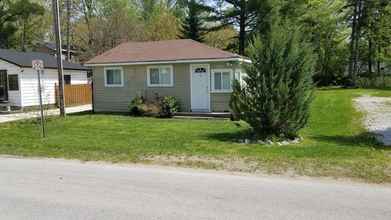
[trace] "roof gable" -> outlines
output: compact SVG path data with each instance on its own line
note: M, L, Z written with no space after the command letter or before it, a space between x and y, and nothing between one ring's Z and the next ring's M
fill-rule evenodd
M192 40L186 39L182 39L180 40L154 41L148 42L131 42L123 43L118 46L99 55L86 62L86 64L134 63L151 62L173 61L200 60L226 59L241 58L240 55L214 48Z

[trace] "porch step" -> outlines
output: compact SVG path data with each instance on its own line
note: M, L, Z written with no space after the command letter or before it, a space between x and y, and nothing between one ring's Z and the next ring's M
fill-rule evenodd
M11 106L9 102L5 101L1 101L0 104L0 112L3 113L10 113L11 111Z
M176 112L174 116L178 118L190 118L207 119L220 118L224 119L231 118L231 113L229 112Z

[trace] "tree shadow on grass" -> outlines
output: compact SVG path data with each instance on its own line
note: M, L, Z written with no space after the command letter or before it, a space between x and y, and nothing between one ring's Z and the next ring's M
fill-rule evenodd
M368 132L364 132L357 135L350 136L346 135L316 135L312 136L312 135L309 136L310 138L315 140L321 142L333 143L341 146L358 147L369 147L377 149L387 150L391 150L391 147L383 145L376 137L377 136L372 133Z
M364 132L357 135L350 136L346 135L308 135L307 138L310 138L318 142L324 142L331 143L342 146L357 147L367 147L374 148L380 150L391 150L391 146L386 146L379 142L374 134L369 132ZM210 134L206 135L206 138L220 141L224 142L228 142L233 143L231 142L239 143L244 141L242 140L249 138L249 139L253 138L252 133L250 129L247 130L234 132L222 132Z
M233 132L223 132L208 134L206 136L207 139L212 139L224 142L234 142L238 143L243 141L244 139L253 137L252 136L251 128L246 130L239 131Z
M92 110L88 111L79 112L71 113L67 113L67 115L77 116L92 115L93 114Z

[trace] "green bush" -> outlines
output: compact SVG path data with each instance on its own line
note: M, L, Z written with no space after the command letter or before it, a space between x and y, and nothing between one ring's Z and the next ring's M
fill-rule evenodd
M174 113L179 111L180 109L180 104L176 98L172 96L170 96L160 97L157 93L155 99L151 100L148 100L143 97L135 97L130 103L128 107L129 109L130 115L137 116L151 116L168 117L172 117Z
M378 89L385 88L391 88L391 76L379 76L373 77L363 76L359 76L357 80L357 86L361 88L380 88Z
M159 116L162 117L172 117L173 115L173 113L180 111L180 104L178 100L173 96L166 96L161 98L160 97L159 103L160 109Z
M141 116L145 114L145 110L144 110L143 106L145 103L145 99L142 97L137 96L133 99L132 99L128 107L130 114L134 116Z
M261 39L260 37L255 37L249 48L248 54L253 63L244 65L247 75L244 79L244 83L242 86L238 81L234 81L233 92L231 96L230 106L235 116L247 122L252 128L257 138L292 138L298 135L298 131L305 126L308 120L310 104L313 98L313 86L312 77L314 70L315 59L312 50L308 44L302 41L298 30L285 26L274 26L272 31Z

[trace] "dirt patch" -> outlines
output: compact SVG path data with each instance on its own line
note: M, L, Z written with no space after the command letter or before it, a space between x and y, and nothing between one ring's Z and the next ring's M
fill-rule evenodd
M253 173L264 172L259 168L261 167L259 163L253 160L240 158L234 158L226 159L192 156L165 156L147 156L139 159L143 162L149 164L161 165L165 165L172 166L172 165L186 167L206 168L211 169L224 170L236 172L242 172Z

